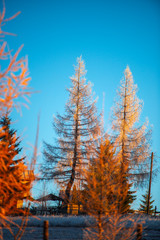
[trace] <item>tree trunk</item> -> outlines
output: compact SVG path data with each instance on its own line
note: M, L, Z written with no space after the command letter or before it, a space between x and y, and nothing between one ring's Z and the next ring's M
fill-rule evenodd
M72 171L71 176L67 185L67 187L65 193L65 203L68 204L70 199L70 195L71 189L75 179L75 174L77 159L77 148L78 132L78 116L79 108L78 110L79 106L79 89L80 73L80 62L79 64L78 78L77 95L78 95L77 98L76 111L75 128L75 139L74 154L72 167Z

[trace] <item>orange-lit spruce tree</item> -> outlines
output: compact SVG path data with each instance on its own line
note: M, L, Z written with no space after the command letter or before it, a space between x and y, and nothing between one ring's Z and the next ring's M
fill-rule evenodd
M127 67L124 73L124 77L121 82L121 85L118 92L118 98L115 104L113 111L112 120L112 125L113 133L115 144L117 150L116 153L119 159L120 169L119 173L121 177L121 186L122 192L128 188L127 199L123 198L123 201L121 201L120 212L122 212L126 209L130 210L130 205L134 199L133 192L131 191L132 183L133 179L135 183L142 183L142 181L147 174L148 161L150 154L150 142L151 132L147 130L147 124L139 125L139 119L142 108L142 101L138 99L137 94L137 85L135 85L133 79L132 74L128 66Z
M98 125L97 112L95 104L96 102L93 98L91 87L91 83L87 83L85 77L86 72L84 62L81 57L77 59L77 65L75 68L75 75L71 77L72 85L68 90L69 94L69 99L65 107L65 113L62 117L59 113L56 117L55 116L53 125L56 132L58 136L57 140L57 144L53 146L45 142L44 145L44 153L45 163L43 170L45 176L50 179L55 178L60 185L60 186L65 188L65 202L68 203L69 202L71 190L74 184L74 181L81 181L81 172L83 168L87 163L87 154L89 154L87 148L91 143L91 137L96 136Z
M140 208L139 206L139 211L142 211L143 213L147 213L147 209L148 199L148 192L146 192L143 196L142 194L143 199L141 199ZM150 201L149 210L149 214L152 214L150 215L154 214L155 210L153 206L153 204L155 200L152 200L152 196L150 196Z
M20 158L19 155L22 149L19 147L20 143L19 139L16 135L16 131L12 129L11 128L11 121L8 115L3 117L0 120L0 156L0 161L1 165L0 170L0 207L6 215L11 214L19 212L19 209L17 209L17 204L19 200L23 200L26 196L29 196L30 188L30 181L26 181L25 176L25 172L27 168L24 163L24 157Z

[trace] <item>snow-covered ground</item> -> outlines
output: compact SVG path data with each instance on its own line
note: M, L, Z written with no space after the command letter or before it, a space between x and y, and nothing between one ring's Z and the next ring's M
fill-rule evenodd
M87 227L91 228L94 224L95 222L93 218L88 216L65 216L67 217L61 216L37 216L35 217L29 217L29 220L24 234L22 238L22 240L34 240L38 239L39 240L43 240L43 225L45 220L49 220L49 240L55 239L64 240L72 240L76 239L77 240L84 239L85 237L85 232ZM133 222L138 223L142 223L143 227L143 240L156 240L160 239L160 217L153 217L133 215L135 216L131 218ZM6 240L10 240L14 239L7 229L3 229L3 239ZM13 218L10 219L13 220L18 224L20 224L20 219L17 217ZM126 224L127 228L131 224L129 220ZM16 228L12 226L12 230L16 233Z

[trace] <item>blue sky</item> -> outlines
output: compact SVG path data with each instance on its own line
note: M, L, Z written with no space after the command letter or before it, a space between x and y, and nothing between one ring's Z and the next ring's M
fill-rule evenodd
M70 81L69 77L73 75L77 57L82 56L86 64L87 73L86 78L94 84L93 89L95 96L99 97L97 105L99 111L101 110L103 98L103 91L105 94L105 120L106 126L108 129L110 111L116 94L116 90L120 83L125 68L128 63L135 81L139 88L138 97L144 101L144 105L141 117L142 124L148 116L150 125L153 125L153 149L160 157L160 143L159 139L160 127L159 123L160 113L160 13L160 4L158 0L134 0L126 1L112 0L114 1L91 0L72 1L66 0L47 0L43 1L35 0L6 0L6 16L8 17L18 11L22 11L20 15L6 25L5 30L16 33L17 37L6 37L11 49L17 50L21 43L25 45L20 55L27 55L29 62L29 69L32 80L30 86L39 93L33 94L30 99L29 109L22 108L23 115L21 117L14 111L12 115L13 121L17 120L14 126L22 137L23 141L23 145L27 152L32 150L31 145L33 145L35 140L37 116L40 111L39 156L37 166L38 168L42 161L43 140L53 144L55 135L52 126L53 115L57 112L63 114L66 101L68 96L65 89L70 86ZM160 211L160 200L159 193L160 189L159 174L152 186L152 194ZM35 185L33 192L35 196L41 193L41 189L40 185ZM53 192L55 187L53 183Z

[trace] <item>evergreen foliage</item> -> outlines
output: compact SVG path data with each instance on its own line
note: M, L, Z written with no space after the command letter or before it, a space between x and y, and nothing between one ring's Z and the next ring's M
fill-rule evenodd
M119 211L119 212L123 214L131 213L135 212L131 209L131 206L134 201L135 199L136 201L136 194L135 196L136 191L132 191L131 188L132 188L132 184L130 183L125 184L127 185L126 189L126 193L123 193L124 191L123 189L122 193L122 198L121 198L119 206L120 206Z
M143 199L142 198L140 206L139 211L141 211L145 213L147 213L147 209L148 199L148 193L147 191L145 195L142 195ZM152 196L150 196L150 201L149 210L149 214L153 214L154 212L153 204L155 200L152 200Z
M11 120L8 115L3 117L0 120L0 125L4 134L1 135L0 140L2 144L1 145L2 148L3 144L8 143L7 145L8 149L8 153L7 155L8 159L12 161L11 163L13 163L13 159L21 152L22 148L20 148L20 142L19 137L16 137L16 131L13 129L11 129ZM22 158L20 159L14 160L14 165L18 163L19 162L24 160L24 158Z
M9 214L17 212L16 211L17 205L17 201L20 200L24 199L26 195L29 195L30 186L29 182L26 182L25 175L26 167L24 164L24 157L20 158L19 157L19 153L21 152L22 148L20 148L20 141L18 137L16 135L16 131L11 128L11 119L7 116L2 117L0 120L0 154L0 180L1 184L0 193L0 198L1 202L0 205L2 209L5 209L5 214Z

